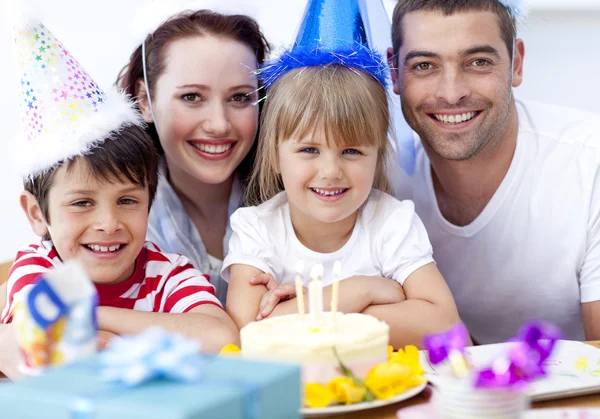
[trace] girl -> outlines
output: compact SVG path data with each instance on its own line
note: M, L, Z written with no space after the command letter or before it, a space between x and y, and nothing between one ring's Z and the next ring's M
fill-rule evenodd
M144 67L141 44L134 52L119 78L119 85L137 99L140 109L163 156L164 165L157 192L156 199L149 218L148 240L155 242L164 251L186 255L197 269L209 274L217 296L224 306L227 284L220 280L220 270L230 236L229 217L242 203L243 191L255 154L255 138L258 130L259 100L262 94L256 78L252 73L263 62L268 51L268 45L255 20L243 15L225 15L204 10L193 12L185 12L174 16L159 26L145 41L145 65L147 85L144 81Z
M388 100L384 86L371 74L355 68L332 64L294 69L279 77L269 90L262 118L257 165L252 175L248 191L249 200L260 205L236 210L231 219L233 233L228 254L223 265L223 278L229 282L228 312L240 328L248 323L265 317L296 312L294 281L296 263L301 260L309 267L319 262L324 265L323 275L325 311L329 308L334 261L340 261L342 268L339 310L343 312L363 312L385 321L391 326L391 344L396 347L411 344L420 345L424 335L444 330L459 319L451 293L432 260L432 250L425 230L410 201L398 201L386 193L389 189L385 168L390 146L388 141L389 119ZM270 275L270 280L264 280L262 274ZM304 286L310 278L304 276Z

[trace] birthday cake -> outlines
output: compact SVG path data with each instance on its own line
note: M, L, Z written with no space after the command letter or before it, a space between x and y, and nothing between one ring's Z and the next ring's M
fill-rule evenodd
M389 325L372 316L355 313L349 314L325 312L319 327L311 327L310 322L301 319L299 315L295 314L271 318L249 324L241 329L241 349L244 357L279 361L302 363L302 378L305 383L310 382L326 384L332 379L341 375L339 367L340 360L359 378L365 378L373 366L388 359Z

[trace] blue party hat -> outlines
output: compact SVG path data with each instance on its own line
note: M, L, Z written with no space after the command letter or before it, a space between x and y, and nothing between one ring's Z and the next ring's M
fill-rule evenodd
M259 76L268 89L279 77L293 69L302 67L321 66L333 64L359 69L370 73L386 87L388 70L387 66L380 53L369 45L369 36L363 13L362 1L356 0L309 0L295 43L291 48L285 51L276 59L268 63L259 70Z
M523 1L519 0L497 0L506 7L513 18L516 19L523 17L524 13L523 6Z
M356 43L363 46L368 46L365 24L359 5L358 0L321 0L317 1L309 1L294 46L302 46L306 48L315 48L324 47L331 50L344 49Z

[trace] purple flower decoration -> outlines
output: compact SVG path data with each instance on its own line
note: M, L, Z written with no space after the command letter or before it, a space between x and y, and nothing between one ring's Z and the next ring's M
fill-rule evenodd
M557 341L562 335L559 329L552 325L541 322L529 322L520 328L517 338L510 340L515 343L510 348L505 355L493 361L492 365L477 372L475 386L482 388L513 388L518 389L535 379L547 375L543 364L551 354Z
M466 326L461 322L454 326L446 332L427 336L424 340L424 346L428 353L430 362L435 365L449 359L452 353L458 353L462 354L468 342L468 332Z

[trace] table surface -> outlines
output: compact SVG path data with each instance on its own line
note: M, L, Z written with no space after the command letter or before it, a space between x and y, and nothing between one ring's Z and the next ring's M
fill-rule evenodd
M419 395L405 401L374 409L369 409L352 413L346 413L342 415L337 415L327 416L327 419L397 419L396 413L398 409L427 402L428 399L427 390ZM600 394L591 395L568 398L532 403L532 408L582 407L600 407ZM600 341L594 341L592 342L585 342L591 345L600 348Z

